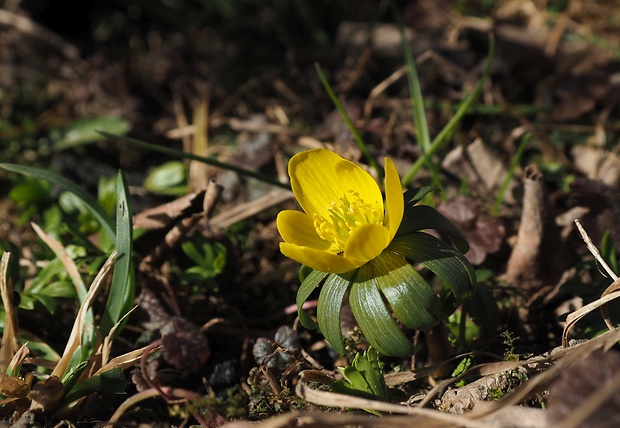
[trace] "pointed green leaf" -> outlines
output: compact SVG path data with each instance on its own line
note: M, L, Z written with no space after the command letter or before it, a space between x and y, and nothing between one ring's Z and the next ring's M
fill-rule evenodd
M317 312L318 324L322 334L326 339L339 354L345 355L345 347L343 341L340 323L340 314L344 296L350 284L351 276L346 274L340 275L334 274L330 274L323 286L320 293L317 306Z
M356 391L363 392L365 397L370 397L373 399L375 398L370 386L362 374L354 366L348 366L343 368L339 368L339 371L348 384L356 390Z
M401 322L408 327L414 329L421 329L430 327L438 323L441 313L441 302L421 275L402 257L385 250L380 256L374 259L371 263L378 287L385 296L387 301Z
M118 256L114 269L112 283L100 327L103 334L107 335L109 331L131 308L135 294L135 286L134 273L132 267L132 252L133 232L131 208L129 198L129 189L124 175L119 171L117 178L116 228L116 249Z
M449 235L454 242L456 247L464 254L470 249L466 239L457 227L444 216L433 208L425 205L419 205L412 207L406 205L402 222L396 234L396 237L404 236L417 231L428 229L434 229Z
M100 223L104 231L108 234L110 238L115 239L115 235L113 221L94 197L89 194L83 189L72 182L61 176L46 170L28 166L6 163L0 163L0 167L8 171L18 173L54 183L80 198L97 219Z
M375 349L371 346L360 358L359 352L356 356L353 362L353 366L363 375L373 395L384 401L388 401L388 389L385 380L381 361L379 360L379 356Z
M424 198L428 194L438 189L432 186L426 186L418 188L414 188L406 190L404 194L405 206L412 206L416 204Z
M83 119L76 121L66 130L60 140L54 142L53 147L56 150L63 150L72 147L96 142L102 140L101 135L95 130L103 129L116 134L125 134L130 130L131 124L126 120L122 118L111 116L100 116Z
M410 356L413 352L413 347L411 341L405 337L386 306L378 289L369 263L359 269L358 277L351 287L349 297L352 312L363 333L371 345L384 355L397 356Z
M63 400L62 405L65 406L76 400L94 392L99 392L111 394L124 394L126 389L127 385L122 368L116 368L111 370L95 375L78 383L68 391Z
M469 261L458 251L444 242L426 233L416 232L396 238L388 247L388 250L406 258L423 264L449 285L458 302L462 302L471 297L476 280L475 273Z
M306 312L302 309L303 305L311 294L320 284L328 274L317 270L314 270L306 276L297 292L296 299L298 314L301 323L306 329L313 330L317 328L316 324Z

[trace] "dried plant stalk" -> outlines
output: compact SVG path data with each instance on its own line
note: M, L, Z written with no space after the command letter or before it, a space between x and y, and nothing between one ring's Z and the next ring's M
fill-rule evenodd
M544 189L543 176L535 165L530 165L525 169L524 185L523 208L516 244L512 251L509 259L505 276L509 282L524 289L534 293L544 286L554 284L560 277L563 271L564 260L560 238L560 231L554 221L549 204L546 199Z

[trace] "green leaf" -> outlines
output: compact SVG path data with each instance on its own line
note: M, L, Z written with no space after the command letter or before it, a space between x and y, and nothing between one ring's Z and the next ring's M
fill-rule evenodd
M388 401L388 389L385 380L381 362L375 349L371 347L363 354L357 353L351 365L343 368L339 367L338 369L345 379L332 382L331 387L331 391L374 400ZM377 411L367 410L369 412L379 415Z
M101 116L99 117L88 118L76 121L67 129L62 138L54 143L54 149L61 150L80 145L96 142L102 140L101 136L97 131L99 128L115 134L125 134L130 130L131 126L129 122L122 118L110 116Z
M416 204L424 198L428 194L438 189L432 186L426 186L418 188L414 188L406 190L404 194L405 206L412 206Z
M314 269L310 274L308 274L302 283L297 293L296 300L298 311L298 315L301 323L306 329L313 330L317 328L316 324L312 319L302 308L303 305L311 294L321 283L328 274Z
M48 181L41 180L28 176L21 176L21 178L16 185L13 186L9 192L9 198L15 202L23 206L31 204L46 202L50 200L50 187Z
M110 330L125 314L131 308L135 294L135 288L134 273L132 267L132 236L133 228L128 186L123 174L119 171L117 178L116 236L116 250L118 254L114 269L110 290L100 327L102 332L105 336Z
M363 375L373 395L383 401L388 401L388 389L385 380L381 361L379 359L379 355L373 347L371 347L361 355L358 353L354 359L352 364L355 369Z
M343 341L340 323L340 314L344 296L350 284L351 280L350 275L345 275L330 274L323 285L318 299L317 312L318 324L322 334L337 352L343 356L345 353L345 347Z
M421 275L402 257L388 251L384 252L370 263L378 286L400 321L406 326L413 329L422 329L430 327L438 323L441 315L441 302Z
M397 356L410 356L413 352L413 347L411 341L405 337L386 306L378 289L370 264L366 264L359 269L357 278L351 286L349 296L350 305L354 316L369 343L384 355Z
M100 223L104 231L114 240L115 234L112 219L105 211L93 196L89 194L83 189L67 179L49 171L33 167L7 163L0 163L0 168L13 172L33 177L54 183L79 197L85 203L88 208Z
M403 219L395 236L395 239L421 230L432 229L448 234L453 241L455 245L462 253L466 253L470 249L466 239L459 229L443 215L433 208L426 205L408 206L406 204Z
M187 188L186 184L187 176L186 167L182 161L169 161L155 168L149 172L144 182L144 188L148 191L153 193L170 194L171 189L175 192L181 187L185 187L185 193L187 193Z
M121 368L116 368L93 376L77 384L72 388L69 391L64 398L62 405L65 406L85 396L94 392L99 392L111 394L124 394L127 384Z
M67 281L55 281L48 284L44 287L39 290L37 294L51 297L60 298L73 298L77 296L76 290L74 286L71 282Z
M401 256L424 265L449 285L458 302L462 302L471 297L476 280L475 271L467 259L458 251L449 245L431 235L420 232L415 232L394 239L387 249Z

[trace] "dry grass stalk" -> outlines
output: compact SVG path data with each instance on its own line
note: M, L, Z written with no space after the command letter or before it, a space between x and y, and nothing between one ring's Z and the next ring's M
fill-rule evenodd
M17 351L19 347L19 339L16 314L12 297L13 293L11 284L7 277L8 266L11 253L3 252L0 262L0 292L3 305L5 309L5 323L0 351L0 372L5 373L14 355Z

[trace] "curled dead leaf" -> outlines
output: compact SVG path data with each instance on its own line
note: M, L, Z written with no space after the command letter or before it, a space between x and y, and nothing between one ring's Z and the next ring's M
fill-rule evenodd
M64 394L64 388L62 383L57 376L50 376L50 377L34 385L30 394L30 397L32 401L30 410L39 410L45 412L55 407L61 400Z
M26 381L17 377L7 375L3 373L0 373L0 394L12 398L19 398L26 397L30 391L30 389L27 384Z

